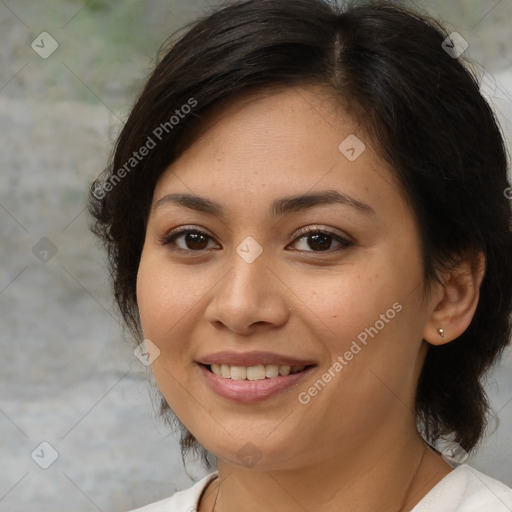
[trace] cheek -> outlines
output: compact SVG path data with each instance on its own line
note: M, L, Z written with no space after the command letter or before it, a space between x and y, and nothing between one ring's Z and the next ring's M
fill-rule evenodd
M205 306L206 295L212 284L206 272L200 273L193 265L183 266L172 265L165 251L150 249L142 252L137 278L137 299L141 324L144 337L152 341L160 349L159 365L151 365L156 378L158 366L162 366L162 372L170 372L171 376L160 375L164 379L170 380L172 386L173 376L178 376L182 379L187 378L188 372L187 364L193 365L192 360L191 334L199 325Z
M303 311L319 329L323 329L327 338L333 340L330 347L331 351L344 350L348 344L367 328L378 322L378 327L382 327L380 315L388 313L384 320L393 319L397 313L392 304L402 299L401 286L394 278L393 273L387 268L380 266L373 261L369 261L364 265L356 265L339 268L322 276L310 276L303 285L301 295L298 286L293 287L294 294L302 298L300 302L306 306Z
M161 343L166 336L185 316L197 300L190 283L182 272L174 271L164 257L149 251L143 251L137 275L137 302L144 336L155 341Z
M159 339L158 332L163 327L162 322L165 318L164 312L168 306L168 301L172 302L172 298L165 294L166 289L163 282L163 276L157 270L151 259L143 250L137 276L137 303L144 337L150 339L155 342Z
M169 266L164 264L158 255L143 251L137 277L137 300L142 329L145 338L150 339L158 348L160 352L158 356L151 365L151 370L161 392L176 415L186 421L192 409L190 402L194 402L186 392L190 387L190 383L186 381L190 376L183 362L186 358L187 345L185 333L186 329L191 328L187 324L194 302L194 297L189 297L190 287L185 286L184 277L178 272L170 272Z
M137 301L141 325L144 338L149 340L157 346L160 352L159 358L150 366L160 387L161 382L155 371L161 360L170 361L176 361L176 352L182 351L179 342L179 337L174 338L176 327L187 312L187 304L182 292L184 288L176 282L176 274L171 281L166 270L152 254L143 251L137 277ZM166 342L172 335L173 343Z
M423 309L421 297L423 288L422 271L419 255L413 252L379 251L356 266L346 267L337 277L333 275L314 282L320 287L307 291L309 315L318 327L318 333L325 332L327 337L318 337L325 346L333 362L341 355L344 369L350 367L350 371L341 372L354 383L366 382L369 386L373 386L368 380L374 381L380 377L393 389L399 387L399 382L411 378L420 345L425 313ZM376 386L384 387L381 383Z

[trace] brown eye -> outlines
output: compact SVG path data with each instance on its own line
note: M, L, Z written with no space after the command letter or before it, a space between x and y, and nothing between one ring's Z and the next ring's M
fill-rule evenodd
M201 251L208 248L208 243L213 239L207 234L199 230L184 229L174 230L168 234L160 241L163 246L174 245L179 249L192 252Z
M317 229L310 229L299 231L300 236L296 239L296 242L304 241L303 244L303 248L297 250L302 250L308 252L322 252L330 250L334 242L337 246L348 247L354 244L353 243L337 234L326 230L321 230Z
M324 251L330 249L333 241L333 237L329 235L322 233L318 233L316 234L312 234L307 236L309 246L314 250Z

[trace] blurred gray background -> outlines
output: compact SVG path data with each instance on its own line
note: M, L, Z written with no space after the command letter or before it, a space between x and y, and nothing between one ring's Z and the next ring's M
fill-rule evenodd
M121 512L167 496L188 486L207 472L192 461L184 472L176 437L157 419L151 402L146 368L136 359L113 306L104 254L88 229L84 202L88 184L104 167L110 147L129 112L135 95L154 66L158 48L172 32L215 6L213 0L145 0L49 0L44 2L0 0L0 215L0 357L0 512L25 512L33 510ZM468 55L479 62L477 69L486 94L497 110L510 143L512 131L512 0L444 1L417 2L469 41ZM468 463L512 486L512 354L509 348L500 367L489 376L487 385L496 415L484 443Z

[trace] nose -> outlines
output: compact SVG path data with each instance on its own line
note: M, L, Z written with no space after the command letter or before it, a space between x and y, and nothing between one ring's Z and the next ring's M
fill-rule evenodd
M285 324L289 317L291 308L287 305L286 294L286 289L281 280L277 278L268 266L268 261L264 252L252 262L245 261L235 250L228 264L231 268L214 287L211 301L206 308L205 317L216 329L224 329L240 335L247 335L262 330L275 328Z

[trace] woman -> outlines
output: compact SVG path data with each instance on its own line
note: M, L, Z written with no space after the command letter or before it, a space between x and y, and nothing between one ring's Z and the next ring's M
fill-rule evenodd
M201 452L207 467L215 456L216 470L187 490L140 510L219 512L272 510L281 511L512 511L512 489L433 447L447 440L453 456L472 451L483 435L488 405L480 380L509 342L512 301L511 207L507 197L506 157L499 127L472 74L460 63L464 40L448 34L432 20L385 2L337 8L321 0L251 0L232 4L197 22L171 47L153 72L125 124L106 174L91 187L90 210L95 219L94 232L104 239L109 253L116 300L127 323L142 347L163 397L162 414L182 426L182 450Z

